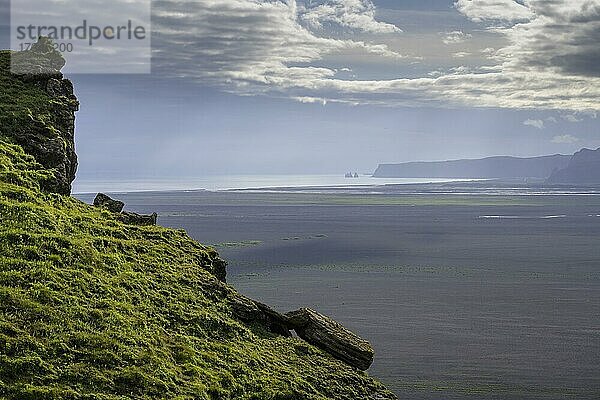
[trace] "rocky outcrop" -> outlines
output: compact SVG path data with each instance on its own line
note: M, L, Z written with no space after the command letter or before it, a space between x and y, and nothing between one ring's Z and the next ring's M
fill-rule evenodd
M93 206L104 208L114 213L118 213L122 212L125 204L121 201L115 200L111 198L107 195L102 193L98 193L93 202Z
M214 276L221 282L226 283L227 267L227 262L221 258L218 255L214 257L206 263L207 267Z
M149 226L153 226L157 224L157 212L149 215L140 214L132 212L122 211L118 217L118 220L126 224L130 225Z
M261 325L270 332L286 336L291 336L290 330L294 330L298 336L307 342L318 347L338 359L353 367L363 371L368 369L374 360L374 351L369 342L361 338L332 319L311 309L305 308L285 314L279 313L268 306L236 293L232 297L231 304L233 313L236 318L246 323Z
M45 37L40 37L37 43L33 44L28 51L17 52L13 54L11 61L11 72L16 75L25 79L35 81L51 78L62 78L61 70L65 65L66 61L59 52L55 49L52 41Z
M338 323L330 318L313 310L305 308L285 314L289 324L301 338L327 352L336 358L360 370L367 370L372 364L374 357L374 351L369 342L361 338Z
M595 150L583 149L574 154L566 168L555 170L546 182L550 184L571 185L596 185L600 184L600 148Z
M247 323L256 323L265 327L268 331L285 336L292 336L290 332L290 326L288 318L284 315L277 312L266 305L255 301L238 294L236 292L232 298L232 308L234 316L240 320Z
M111 212L119 214L117 218L120 222L130 225L149 226L153 226L157 224L157 213L147 215L124 211L123 210L125 204L121 201L113 199L107 195L102 193L98 193L94 200L93 206L105 209Z
M65 62L60 53L55 50L49 40L40 37L39 42L33 45L30 51L5 53L10 55L11 72L16 79L13 90L22 94L26 92L29 97L16 103L10 114L0 115L0 133L22 147L29 154L35 157L36 161L54 173L54 179L45 182L43 190L66 195L71 193L71 184L75 177L77 166L77 159L74 142L75 124L75 113L79 108L79 102L75 96L72 83L64 78L60 71ZM22 87L17 86L17 81L21 82Z

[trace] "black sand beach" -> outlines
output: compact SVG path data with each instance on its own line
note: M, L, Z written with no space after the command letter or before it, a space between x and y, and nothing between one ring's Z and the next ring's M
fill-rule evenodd
M115 194L135 212L158 211L161 225L183 228L200 242L214 244L229 263L228 281L242 292L284 311L307 305L330 315L373 342L377 355L370 371L404 399L595 399L600 397L600 216L600 195L492 195L482 192L457 195L427 193L432 187L425 185L420 190L404 189L373 195L366 189L355 192L275 191L271 193L241 192L182 192ZM91 196L78 196L88 202Z

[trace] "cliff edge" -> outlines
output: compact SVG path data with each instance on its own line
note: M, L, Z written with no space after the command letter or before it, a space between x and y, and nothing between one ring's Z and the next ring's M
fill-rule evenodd
M547 183L565 185L596 185L600 184L600 148L595 150L583 149L574 154L569 163L565 168L554 171L547 181Z
M411 162L396 164L380 164L373 176L377 178L451 178L496 179L530 178L545 179L556 169L564 168L572 157L565 155L552 155L539 157L523 158L504 156L491 157L480 159L472 159L430 162Z
M89 206L67 195L77 167L74 145L74 113L78 106L71 84L56 70L41 74L10 74L10 52L0 52L0 399L95 399L114 400L137 399L260 399L338 399L383 400L396 398L379 383L360 370L371 364L372 350L366 342L314 311L300 323L240 294L223 282L225 264L213 249L193 241L184 231L124 222L117 209ZM43 43L35 49L53 67L61 64ZM292 336L290 329L302 330L308 341ZM320 324L327 327L325 342L319 335Z
M75 178L77 167L74 138L75 128L75 112L79 109L79 104L73 92L73 84L64 78L60 70L64 65L63 57L56 52L49 41L42 38L29 51L11 54L8 50L0 52L0 87L0 136L11 142L20 146L38 162L48 170L52 170L55 178L44 183L43 190L63 194L70 194L72 182Z

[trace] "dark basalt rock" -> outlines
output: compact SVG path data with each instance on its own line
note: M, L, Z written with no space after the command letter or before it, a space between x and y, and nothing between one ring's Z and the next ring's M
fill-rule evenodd
M79 110L79 102L74 94L73 85L69 80L64 79L60 71L66 62L61 54L55 50L50 40L46 38L40 38L38 42L32 46L31 50L11 53L11 72L15 77L28 85L37 87L49 96L52 102L48 104L50 113L44 117L33 115L29 116L26 129L17 128L5 133L46 168L54 170L54 179L43 182L42 190L67 195L71 193L71 184L75 178L78 164L74 141L75 129L75 112Z
M369 342L361 338L338 323L330 318L306 307L286 314L289 326L293 328L299 337L329 353L334 357L360 370L366 370L371 366L374 356L374 351Z
M62 78L61 70L65 65L66 61L62 56L55 48L53 42L48 38L44 37L40 37L37 43L33 44L29 50L20 52L14 53L11 60L11 69L12 73L21 76L27 80L44 80L53 77L57 77Z
M98 193L94 200L93 205L97 207L106 209L111 212L119 214L117 218L119 221L129 225L152 226L157 225L157 212L149 215L140 214L132 212L122 211L125 204L121 201L115 200L103 193Z
M104 208L114 213L118 213L122 212L125 204L121 201L115 200L111 198L107 195L102 193L98 193L94 200L93 204L95 207L99 207Z
M300 338L313 345L320 348L345 363L360 370L367 370L373 362L374 351L369 342L361 338L332 319L313 310L305 308L285 314L280 314L266 305L235 293L231 298L232 311L235 317L246 323L256 323L263 326L269 331L280 335L291 336L290 330L294 330Z
M152 226L157 224L157 212L150 215L146 215L123 211L119 216L118 220L124 223L129 225Z
M292 336L290 332L288 318L284 315L277 312L266 305L243 296L236 293L232 298L232 308L234 316L240 320L247 323L257 323L264 326L264 327L271 332L288 337Z
M213 275L220 281L224 283L226 283L226 279L227 271L226 273L227 262L221 258L219 257L213 257L212 262L210 262L211 269L210 270Z

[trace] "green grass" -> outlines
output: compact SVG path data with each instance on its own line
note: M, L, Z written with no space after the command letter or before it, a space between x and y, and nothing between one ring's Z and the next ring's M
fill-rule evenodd
M34 84L23 82L10 74L10 51L0 51L0 134L9 140L15 133L27 130L31 130L37 126L47 127L46 133L50 133L54 124L56 108L62 106L62 101L69 101L66 99L60 100L52 99L39 87Z
M0 281L0 398L20 400L71 399L107 400L128 399L281 399L366 399L375 394L393 398L380 383L296 338L285 338L268 333L260 326L248 326L233 318L230 302L235 290L216 279L213 272L220 259L214 249L197 243L181 230L123 225L111 213L94 208L70 197L47 193L39 189L54 176L12 142L11 129L27 130L39 116L47 115L46 98L35 86L14 80L7 72L6 53L0 53Z

